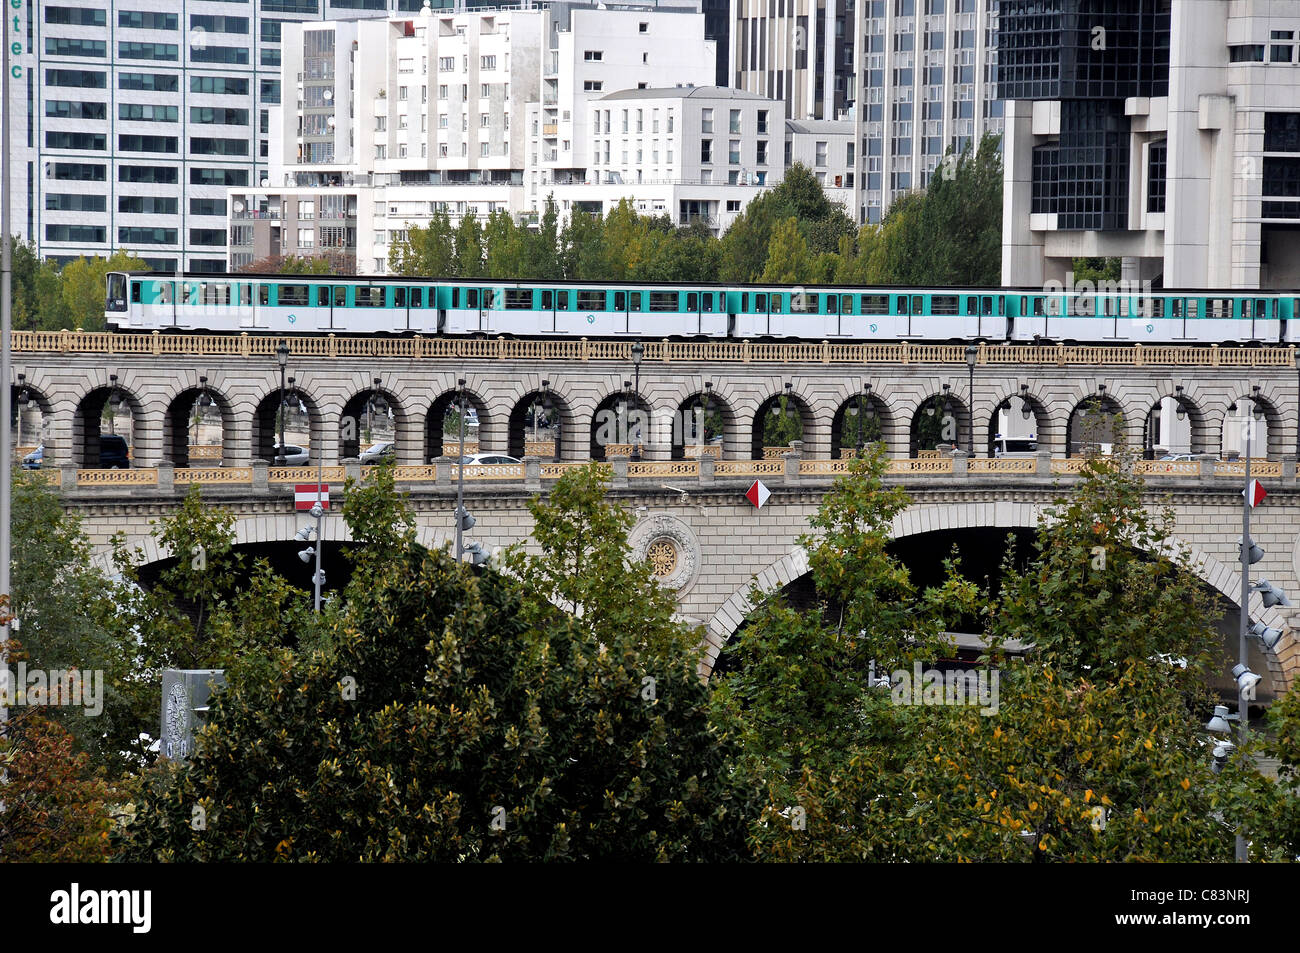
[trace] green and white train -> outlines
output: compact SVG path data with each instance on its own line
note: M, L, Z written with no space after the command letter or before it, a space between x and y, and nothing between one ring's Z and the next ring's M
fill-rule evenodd
M240 332L277 334L365 334L619 338L624 337L883 341L1040 341L1094 343L1291 343L1300 341L1300 291L1157 290L1070 288L935 288L607 283L351 276L185 275L113 272L107 276L106 320L109 328L121 331Z

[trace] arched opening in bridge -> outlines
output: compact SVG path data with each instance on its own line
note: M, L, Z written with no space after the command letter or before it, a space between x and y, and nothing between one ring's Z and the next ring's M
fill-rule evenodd
M129 468L135 457L135 422L143 418L143 409L137 397L120 383L113 374L108 385L95 388L85 395L79 403L74 421L74 462L81 468Z
M772 395L761 404L755 414L751 436L751 459L780 459L782 454L790 452L793 441L802 441L804 429L812 424L812 411L802 397L795 393L791 382L786 382L783 392Z
M187 388L174 398L168 408L164 419L163 442L163 458L177 468L219 467L227 451L225 447L226 436L233 423L233 414L225 397L210 386L205 375L197 387Z
M704 388L689 396L678 405L672 424L672 459L677 460L698 458L708 454L718 460L723 457L725 435L729 427L735 427L734 414L730 406L715 393L711 381L705 383Z
M344 406L339 427L339 460L360 459L364 452L366 464L378 463L382 460L396 457L399 440L404 434L407 415L391 391L383 388L382 381L353 395Z
M987 527L952 528L901 536L890 541L886 551L904 565L917 592L941 585L946 577L944 563L956 548L960 558L960 573L964 578L982 586L996 597L1004 584L1002 555L1007 549L1009 536L1014 537L1014 568L1023 573L1035 555L1036 530L1029 527ZM1231 663L1237 656L1239 612L1236 602L1201 579L1200 587L1213 596L1221 615L1215 625L1219 643L1205 684L1224 703L1235 706L1237 688L1230 675ZM939 667L971 665L980 653L986 620L974 616L947 619L949 633L956 635L956 651L937 663ZM1265 677L1257 689L1257 704L1264 707L1275 699L1278 687L1269 658L1265 658L1257 642L1250 639L1247 662L1251 670ZM811 573L807 571L779 589L793 608L806 612L815 609L821 602ZM712 675L734 672L739 666L733 648L744 639L748 623L742 623L726 642L712 665ZM834 626L839 618L838 606L829 605L824 617L829 628Z
M11 386L11 442L17 459L26 469L36 469L53 463L53 459L45 456L47 429L52 419L52 415L48 397L37 388L27 383L25 375L19 374L17 383Z
M596 408L592 418L589 452L591 460L602 461L609 456L626 456L634 460L644 459L646 445L650 443L652 431L651 407L641 396L634 393L631 381L625 381L622 389L607 396Z
M550 388L549 381L543 381L542 388L526 394L512 409L509 421L507 451L510 456L522 459L526 456L538 457L542 460L558 462L561 458L561 435L566 420L572 419L570 410L557 393Z
M453 390L440 395L432 404L426 417L425 436L425 463L432 463L444 455L454 458L481 452L480 433L487 418L486 405L479 396L466 389L463 394L466 407L463 421L460 413L457 393ZM459 446L462 423L464 428L464 446Z
M1044 448L1048 436L1045 432L1049 417L1036 397L1029 393L1028 386L1024 384L1018 393L1006 396L995 408L988 424L986 442L982 448L990 458L1034 455L1040 448Z
M915 457L923 453L931 454L943 446L966 448L964 442L969 432L969 411L962 401L952 394L947 384L942 391L925 399L913 414L910 428L909 455Z
M1182 386L1177 386L1173 394L1162 396L1149 410L1144 423L1143 444L1143 459L1156 460L1166 456L1181 456L1205 453L1207 426L1203 412L1191 399L1184 394Z
M1067 456L1081 456L1091 451L1109 455L1117 445L1124 443L1125 426L1123 414L1120 406L1114 398L1104 392L1087 396L1079 402L1072 411L1067 424Z
M837 459L851 457L858 451L865 449L869 444L883 440L886 429L890 424L888 407L867 385L860 390L841 404L833 417L831 431L832 457Z
M1228 407L1220 429L1221 457L1227 460L1244 459L1248 443L1251 459L1261 459L1284 452L1279 415L1270 401L1258 394L1254 394L1261 414L1255 415L1256 401L1249 395L1240 396Z
M277 458L283 456L287 465L305 465L315 460L320 451L320 413L310 395L291 376L282 395L278 387L264 396L259 403L253 417L252 435L253 460L263 460L273 466L278 465ZM284 438L284 453L277 452L282 429Z

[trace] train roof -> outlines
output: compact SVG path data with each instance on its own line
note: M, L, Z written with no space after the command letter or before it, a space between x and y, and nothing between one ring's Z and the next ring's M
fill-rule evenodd
M754 282L664 282L612 280L519 279L439 277L421 276L252 273L168 273L148 271L110 272L131 277L171 280L230 281L234 282L305 281L312 283L381 284L439 283L473 287L502 285L521 288L550 286L590 287L734 289L802 288L827 293L861 293L864 289L896 293L927 291L991 294L1004 293L1031 294L1058 293L1077 290L1078 283L1072 288L1049 292L1041 286L923 285L874 284L870 285L841 285L812 283L800 285ZM1138 293L1166 296L1199 295L1222 297L1300 296L1300 289L1152 288L1149 293L1139 288Z

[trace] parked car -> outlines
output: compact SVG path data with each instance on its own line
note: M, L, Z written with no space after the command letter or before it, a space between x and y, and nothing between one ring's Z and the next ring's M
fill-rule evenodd
M109 434L100 436L99 460L98 464L99 468L107 469L130 468L129 450L126 440L118 435Z
M271 458L269 462L273 465L279 465L279 457L284 455L286 466L303 466L309 463L309 455L307 450L301 447L293 445L284 445L283 449L278 446L272 448Z
M501 454L485 454L481 453L461 457L460 464L471 465L512 464L520 464L522 461L512 456Z
M23 469L40 469L43 462L43 444L40 444L32 451L23 457L21 465Z
M1189 453L1169 453L1160 458L1161 461L1191 461L1195 459L1194 455Z
M395 446L392 442L381 442L374 444L362 452L359 458L361 464L366 465L376 464L386 460L394 460L396 455Z

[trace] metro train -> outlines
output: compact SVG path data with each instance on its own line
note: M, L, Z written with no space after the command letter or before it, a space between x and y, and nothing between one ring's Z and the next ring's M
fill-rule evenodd
M121 331L242 332L277 334L362 334L621 338L625 337L869 341L948 341L1128 343L1300 343L1300 291L1114 290L1019 288L932 288L674 284L304 275L173 275L114 272L107 275L106 320L109 328Z

